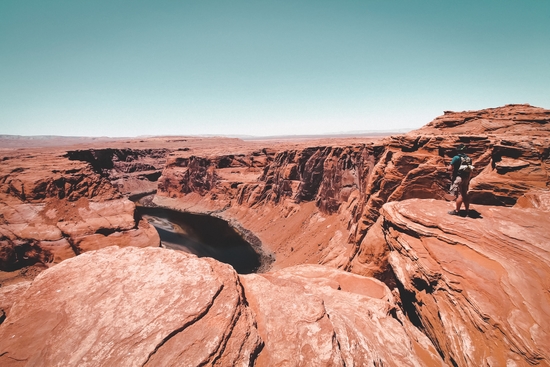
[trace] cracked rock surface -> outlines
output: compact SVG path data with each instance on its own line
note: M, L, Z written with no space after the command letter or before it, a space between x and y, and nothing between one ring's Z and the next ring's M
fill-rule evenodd
M367 276L375 265L372 259L386 257L394 274L407 315L432 341L448 364L460 366L550 366L550 241L550 218L546 210L484 206L474 205L475 218L446 215L450 205L442 201L412 199L407 201L387 203L383 207L380 218L371 230L373 234L360 250L360 255L355 259L354 270Z
M302 265L272 273L240 276L229 266L213 260L161 248L120 248L113 246L102 250L89 252L63 262L41 273L18 298L0 329L0 366L204 366L326 366L375 365L402 366L445 365L430 340L411 324L398 308L392 292L380 281L318 265Z
M228 265L161 248L126 248L110 247L70 259L40 274L12 308L8 318L0 328L0 366L99 366L240 365L247 366L261 344L249 309L245 308L238 276Z

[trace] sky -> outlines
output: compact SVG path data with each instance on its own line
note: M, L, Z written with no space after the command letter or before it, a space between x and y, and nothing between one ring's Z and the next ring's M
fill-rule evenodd
M0 5L0 134L26 135L101 136L181 135L294 135L336 133L354 131L388 131L419 128L447 110L459 111L483 109L513 103L525 103L550 109L550 0L476 0L284 1L88 0L1 0Z

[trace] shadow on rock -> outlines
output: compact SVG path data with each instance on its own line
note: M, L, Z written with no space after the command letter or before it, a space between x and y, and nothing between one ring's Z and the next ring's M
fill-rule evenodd
M479 212L475 210L471 209L467 212L467 214L465 210L463 215L462 211L463 212L462 210L460 214L462 216L466 216L473 219L483 219L483 218L480 212Z

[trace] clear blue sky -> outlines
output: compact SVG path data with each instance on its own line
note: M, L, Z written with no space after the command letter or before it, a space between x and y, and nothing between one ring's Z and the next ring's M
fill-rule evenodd
M422 126L447 110L473 110L513 103L526 103L550 109L550 0L415 1L411 0L349 1L229 1L1 0L0 5L0 134L103 136L222 134L276 135L415 128Z

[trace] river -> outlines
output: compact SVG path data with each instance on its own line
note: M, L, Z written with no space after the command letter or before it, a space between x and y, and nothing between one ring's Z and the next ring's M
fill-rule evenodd
M183 251L194 254L200 257L211 257L217 260L231 265L240 274L247 274L257 272L261 265L261 257L247 241L233 228L226 221L212 216L180 212L163 208L154 208L137 206L138 213L157 229L162 243L167 248Z

